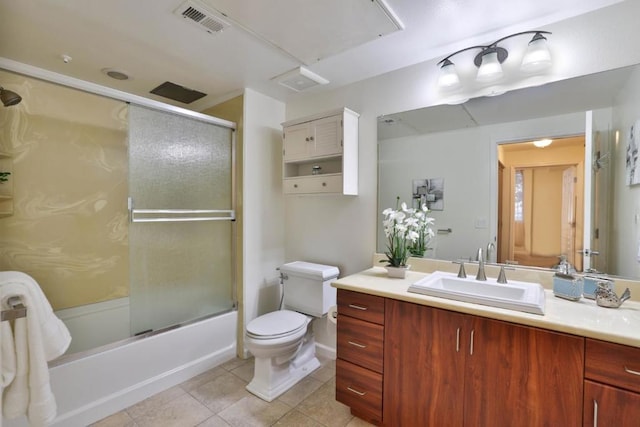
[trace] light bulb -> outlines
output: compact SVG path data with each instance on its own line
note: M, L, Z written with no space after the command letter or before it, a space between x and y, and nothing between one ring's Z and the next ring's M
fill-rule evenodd
M538 32L528 44L527 50L522 60L521 69L526 72L536 72L542 70L551 66L551 55L547 43L547 39L539 33Z
M476 80L483 82L487 82L494 81L500 79L503 75L503 71L500 63L498 59L498 52L494 50L489 52L482 55L482 61L477 73Z

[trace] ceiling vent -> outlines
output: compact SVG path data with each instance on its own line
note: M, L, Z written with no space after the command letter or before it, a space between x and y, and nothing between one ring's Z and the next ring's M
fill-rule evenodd
M168 81L158 86L150 91L150 93L154 94L183 103L188 104L206 96L206 94Z
M278 82L279 84L297 92L305 90L315 86L329 83L329 81L303 67L299 67L276 77L272 79Z
M174 13L189 22L197 26L208 33L214 35L221 32L226 28L231 27L229 23L225 21L221 15L208 9L203 5L193 0L188 0L176 9Z

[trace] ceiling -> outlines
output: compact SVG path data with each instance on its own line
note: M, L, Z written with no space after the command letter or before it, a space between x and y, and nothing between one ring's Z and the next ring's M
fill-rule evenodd
M0 0L0 57L137 95L198 111L241 93L245 87L286 102L293 97L322 92L422 62L440 59L455 50L474 44L490 42L509 33L537 28L610 5L621 0L494 0L490 2L473 0L278 0L191 0L187 6L184 0L120 0L98 1L72 0ZM276 78L302 66L329 82L297 92L279 84ZM189 104L169 100L148 92L167 81L204 93L204 97ZM175 12L191 6L210 17L212 25L199 24ZM115 80L105 75L105 69L114 69L130 76L129 80Z

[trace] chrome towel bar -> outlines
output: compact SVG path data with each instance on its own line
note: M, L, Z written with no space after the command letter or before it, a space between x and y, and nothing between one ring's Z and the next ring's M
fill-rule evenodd
M7 303L11 309L4 310L1 312L1 316L0 321L7 321L14 320L20 318L26 317L26 313L27 309L22 303L21 298L16 296L8 298Z

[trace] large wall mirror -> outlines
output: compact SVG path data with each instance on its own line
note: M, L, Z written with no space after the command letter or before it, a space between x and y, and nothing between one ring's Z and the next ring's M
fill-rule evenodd
M640 133L640 66L632 66L514 91L499 96L472 99L460 105L443 105L382 116L378 121L379 211L395 205L397 197L415 206L425 201L431 206L437 232L425 256L445 260L474 259L479 247L485 250L489 261L552 268L563 254L580 271L594 270L611 275L640 279L640 168L636 171L638 135L634 137L634 126ZM379 224L377 251L385 252L385 237ZM538 147L533 143L545 139L552 140L550 145Z

